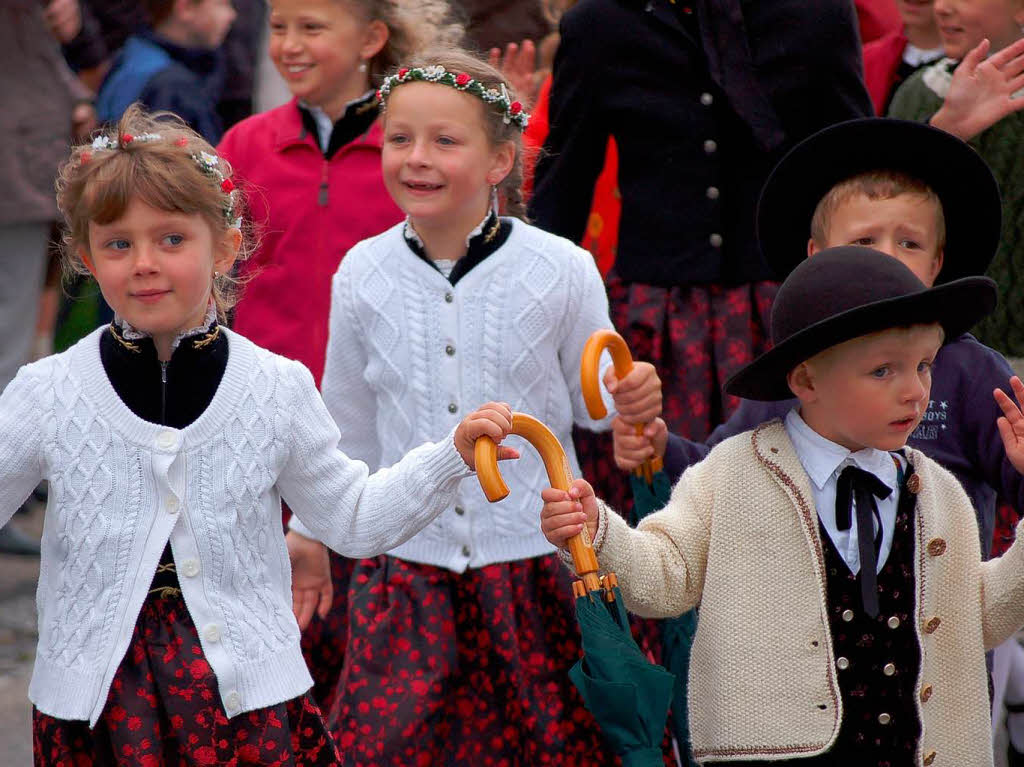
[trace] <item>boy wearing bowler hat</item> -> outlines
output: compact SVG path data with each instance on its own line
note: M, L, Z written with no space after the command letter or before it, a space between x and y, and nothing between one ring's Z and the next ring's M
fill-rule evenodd
M965 276L983 274L998 247L1001 225L1000 191L986 164L970 146L950 134L923 124L870 117L838 124L823 130L797 145L774 169L761 194L757 222L762 253L780 279L805 259L826 247L851 244L866 245L899 259L928 286ZM1005 386L1013 372L1004 357L966 334L947 340L936 361L932 395L920 424L907 442L953 472L966 491L977 513L982 554L987 558L992 545L997 492L1018 508L1024 508L1024 479L1007 461L995 422L1000 411L990 395L993 388ZM637 436L630 425L614 424L616 457L621 469L631 469L653 453L664 454L665 468L674 482L690 464L700 461L716 443L772 418L785 416L794 401L762 402L743 399L734 414L701 444L666 432L660 420L650 424L646 435Z
M694 756L703 763L822 765L944 765L988 767L992 764L985 649L1001 642L1024 622L1024 542L1018 541L1003 557L983 563L973 508L956 478L918 450L904 446L927 410L933 362L944 339L955 339L995 306L995 283L984 277L965 277L929 289L896 259L864 247L828 248L799 264L780 288L772 314L773 348L736 374L725 386L734 395L770 401L796 396L799 403L785 416L726 440L683 475L665 509L644 519L635 530L595 498L588 483L577 479L569 492L545 489L541 529L557 547L587 526L602 567L618 574L628 609L646 617L676 617L699 603L701 613L691 655L689 712ZM1024 470L1024 415L1001 390L999 431L1014 468ZM1024 385L1011 381L1018 400L1024 399Z

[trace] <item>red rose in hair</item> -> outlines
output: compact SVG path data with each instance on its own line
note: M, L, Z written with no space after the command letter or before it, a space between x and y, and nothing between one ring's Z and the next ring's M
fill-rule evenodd
M92 158L92 153L89 151L83 151L80 156L80 162L82 165L86 164L90 162Z
M122 143L125 144L131 143L134 139L134 136L130 134L124 134L121 138Z
M471 79L469 75L465 73L461 73L456 76L455 81L457 86L464 87L469 83Z
M399 79L404 79L407 74L408 74L409 70L408 68L403 68L399 69L397 74L398 74Z
M224 193L228 194L236 188L232 181L228 177L221 182L221 188Z
M178 138L176 142L175 142L177 146L182 147L188 146L187 145L187 138L185 137L182 137Z
M514 101L510 106L510 112L512 115L516 115L520 113L523 109L522 104L518 101Z

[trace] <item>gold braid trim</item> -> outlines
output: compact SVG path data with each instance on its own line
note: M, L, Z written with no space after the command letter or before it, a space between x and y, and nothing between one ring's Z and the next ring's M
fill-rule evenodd
M484 238L484 243L490 243L497 235L500 229L500 219L496 214L493 223L488 230Z
M214 325L213 329L206 334L201 338L193 341L193 348L200 349L205 347L214 341L220 334L220 325Z
M136 344L126 339L122 336L113 320L110 324L110 329L113 337L125 348L134 353L140 353L140 347Z

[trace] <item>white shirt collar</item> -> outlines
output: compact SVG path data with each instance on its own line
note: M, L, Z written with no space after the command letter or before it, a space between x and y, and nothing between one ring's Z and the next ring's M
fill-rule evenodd
M317 140L322 152L326 152L330 142L334 127L337 121L333 119L320 107L300 101L300 105L307 110L312 117L317 128ZM346 103L342 111L342 117L346 114L349 107L365 100L373 91L369 90L357 98Z
M867 448L853 452L815 432L804 420L795 407L786 416L785 427L800 460L809 477L819 491L842 466L852 464L875 475L898 495L898 472L891 453L873 448Z

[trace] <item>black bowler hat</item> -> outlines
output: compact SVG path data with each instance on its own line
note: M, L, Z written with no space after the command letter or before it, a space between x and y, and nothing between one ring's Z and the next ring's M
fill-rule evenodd
M954 340L995 308L997 297L996 285L990 278L980 276L966 277L928 289L906 266L895 258L868 248L853 246L842 246L821 251L797 265L780 287L772 309L771 322L773 348L736 373L725 383L727 393L750 399L768 401L787 399L793 396L786 381L788 373L801 363L828 348L863 335L887 329L934 322L942 325L947 340Z
M757 212L757 230L762 255L780 280L805 258L812 217L819 202L835 185L861 173L882 170L902 172L927 184L937 194L944 212L946 235L943 266L935 283L983 274L994 256L1001 236L1001 201L998 185L984 160L969 145L950 134L926 124L886 118L864 118L831 125L797 144L777 165L763 186Z

